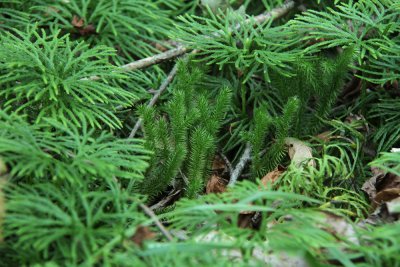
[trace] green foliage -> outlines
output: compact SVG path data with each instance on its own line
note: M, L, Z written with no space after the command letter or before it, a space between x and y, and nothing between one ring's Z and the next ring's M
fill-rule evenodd
M309 202L315 204L321 203L319 201L305 196L279 191L269 191L263 187L260 188L257 184L247 181L238 184L232 189L220 195L210 194L198 199L193 200L189 199L182 199L177 205L175 210L166 215L177 229L186 229L197 234L208 233L209 231L221 228L226 233L239 230L237 226L238 220L238 213L242 211L266 212L271 213L266 220L271 221L278 218L284 214L289 214L291 209L302 202ZM271 206L274 201L281 201L279 208ZM242 235L253 233L247 229L242 229Z
M376 0L369 0L355 1L351 0L342 2L337 5L335 9L329 7L327 11L320 11L310 10L299 16L288 24L289 28L297 31L304 36L302 40L307 41L316 42L305 49L305 52L310 52L314 53L326 48L354 46L358 56L358 62L362 70L366 72L362 77L368 80L381 83L386 81L395 79L393 72L398 67L387 72L386 67L387 63L391 64L398 54L399 48L397 39L391 37L398 35L400 28L398 23L399 11L397 1L389 0L380 1Z
M269 171L277 167L277 166L281 161L285 152L284 148L285 144L284 139L290 135L292 123L297 114L299 105L299 99L295 98L290 98L284 108L282 116L276 117L272 117L267 114L265 106L255 110L254 123L254 129L245 134L245 138L251 143L253 157L252 160L252 173L255 178L264 175L266 171ZM267 140L268 134L271 130L274 133L273 137L273 142ZM266 147L268 147L266 152L262 156L262 150Z
M118 47L123 58L131 60L135 57L148 55L157 51L150 42L158 43L165 38L165 33L169 28L171 22L168 17L169 12L159 7L163 1L155 0L148 1L144 0L102 0L98 1L88 0L77 0L69 1L57 0L52 2L52 8L48 9L48 5L43 4L35 8L47 13L47 15L41 23L47 25L56 31L61 28L64 31L86 40L89 44L96 45L101 44L112 47Z
M400 139L400 129L398 126L400 122L400 116L399 112L400 104L397 99L382 98L378 100L379 102L372 105L370 112L370 119L377 119L380 126L376 131L373 136L373 141L378 144L377 152L387 151L390 150Z
M97 134L84 123L80 129L70 123L64 125L48 118L45 123L32 125L15 115L10 115L0 112L0 154L11 167L11 174L27 182L31 181L38 182L48 179L55 180L66 180L75 184L81 184L84 180L97 178L108 180L115 178L140 179L147 166L148 153L143 147L143 142L135 139L117 139L107 132Z
M0 234L0 266L271 266L291 265L293 259L314 266L326 265L361 266L399 266L399 222L368 226L370 210L360 186L370 177L370 166L399 175L400 156L394 149L399 145L398 91L400 40L400 4L396 0L295 1L295 6L276 17L257 16L288 1L278 0L148 0L55 0L0 0L0 170L0 187L6 198L4 202L0 191L0 221L5 221ZM178 71L171 84L155 102L147 103L175 63L165 60L145 69L122 72L118 65L142 59L178 45L197 50L178 63ZM246 146L251 146L251 157L242 171L238 182L219 194L203 194L210 175L218 176L219 186L227 183ZM290 164L285 139L290 136L301 138L310 146L315 166ZM258 179L279 165L286 171L272 184L264 187ZM141 139L125 139L138 116L142 121ZM213 161L217 150L225 163ZM155 218L145 204L158 204L154 206ZM208 68L195 65L193 61L200 62ZM385 214L393 220L397 214ZM162 229L161 222L172 237ZM344 226L346 231L336 231Z
M195 16L184 16L180 17L183 24L176 24L178 30L173 32L172 35L187 46L191 48L200 50L199 54L204 56L201 60L206 62L206 64L217 64L221 68L226 65L232 66L244 73L244 81L248 80L255 72L262 72L268 81L271 69L286 75L290 75L290 70L288 63L295 61L299 54L299 50L293 46L296 42L295 32L291 32L282 27L272 27L270 22L258 24L253 17L248 18L238 12L229 11L226 15L219 13L216 15L210 14L211 18L207 18Z
M164 109L168 118L162 116L152 107L142 107L140 112L143 118L146 147L155 152L150 162L150 167L143 182L138 187L140 192L153 198L164 191L178 177L186 183L186 195L193 198L201 191L207 178L207 171L215 150L217 134L230 102L231 94L229 90L222 89L212 104L205 91L198 86L204 74L198 68L189 66L181 60L176 78L177 82L173 87L173 91L171 99L166 105Z
M333 208L346 214L363 218L367 211L367 204L364 198L356 192L352 191L340 186L343 180L349 179L350 171L343 159L346 155L341 154L341 158L325 154L320 158L313 159L316 163L316 167L308 166L300 168L292 164L275 185L284 191L291 192L314 198L326 202L322 207L327 208ZM325 149L329 150L329 146Z
M379 51L383 51L390 46L390 41L387 37L396 30L396 24L394 24L398 15L393 7L395 1L389 0L379 1L375 0L352 1L343 2L336 6L336 10L330 8L326 11L317 11L311 10L306 12L293 21L288 25L295 28L305 35L304 40L321 40L307 49L310 50L318 50L322 48L337 47L353 45L360 51L359 62L368 54L375 58L379 55ZM348 19L352 22L346 23L342 23ZM305 30L309 28L313 28L312 32Z
M28 13L24 12L24 10L21 10L15 9L16 4L17 5L22 5L21 1L16 0L12 1L8 0L1 0L0 3L0 30L11 30L14 28L21 28L29 24L29 17Z
M280 74L275 74L272 79L272 83L277 89L278 95L282 101L294 96L299 97L299 110L295 122L294 132L298 135L315 133L321 127L320 118L324 118L330 114L332 107L335 103L338 95L343 88L344 83L353 55L353 48L348 48L338 55L329 56L323 53L318 57L306 60L304 59L298 60L293 67L294 76L290 77L286 77Z
M393 152L389 153L383 153L376 159L370 164L373 166L378 167L384 170L395 174L400 176L400 152Z
M117 105L128 106L135 95L121 88L107 84L107 79L124 78L113 65L108 63L108 57L114 54L113 49L99 46L91 49L85 43L75 43L70 41L68 36L59 37L58 34L48 37L44 32L40 33L34 32L27 34L19 32L17 36L10 34L3 35L0 40L1 44L0 51L0 85L2 89L0 93L0 104L2 108L11 109L18 113L25 113L32 121L39 122L47 117L55 119L65 124L70 121L79 126L82 120L86 120L92 126L101 127L101 124L105 124L112 128L121 128L121 123L112 111L116 110ZM94 75L99 80L91 80Z
M262 265L266 262L274 263L274 257L258 258L256 251L261 251L279 257L281 252L299 256L303 260L310 263L320 262L328 259L351 263L351 260L360 257L367 256L365 266L383 266L387 262L395 262L399 257L393 250L399 247L399 240L394 229L399 229L399 224L378 227L366 230L357 226L350 226L354 235L345 235L327 231L323 229L331 229L332 225L325 219L327 215L314 208L303 208L299 211L295 206L307 204L312 207L320 205L320 201L301 195L279 191L270 191L251 182L244 182L238 184L225 193L218 195L212 194L196 200L184 199L180 201L175 210L166 215L172 223L173 228L184 229L194 235L195 245L191 240L181 243L159 244L149 244L144 255L152 259L178 252L181 256L186 254L191 256L194 262L204 267L202 254L207 253L218 255L222 254L224 258L230 255L232 260L238 260L238 267L243 262ZM245 211L260 212L266 224L270 225L267 230L261 226L264 230L252 231L238 227L239 213ZM384 252L379 248L390 247L390 252ZM317 252L321 250L327 250L326 254ZM217 266L230 266L223 263ZM234 252L240 250L239 255ZM342 253L346 248L348 252ZM381 239L378 234L383 234ZM342 239L344 243L337 241ZM385 240L381 244L380 240Z
M94 186L90 191L87 184L81 187L64 184L62 188L49 183L43 183L35 185L21 185L8 187L7 202L7 217L5 225L5 235L10 239L12 246L16 253L15 257L22 261L18 264L25 264L29 265L40 264L44 261L53 261L53 264L94 266L94 264L104 262L107 258L111 258L113 249L122 245L120 240L125 237L125 232L127 225L135 225L144 222L144 217L137 213L137 205L129 195L118 188L117 184L110 181L109 187L102 187Z

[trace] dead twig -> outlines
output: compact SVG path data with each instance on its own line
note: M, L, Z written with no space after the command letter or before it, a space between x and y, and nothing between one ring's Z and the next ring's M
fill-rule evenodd
M178 64L175 64L175 65L167 77L161 85L156 94L155 93L148 105L148 107L153 107L161 95L167 88L170 83L171 83L177 72L178 68ZM131 132L128 138L133 138L140 127L142 123L142 119L139 119L136 123Z
M152 210L156 210L162 208L163 208L173 199L182 192L180 191L182 190L172 190L167 196L157 203L151 206L150 209Z
M231 175L233 170L232 164L231 163L227 157L221 152L219 152L220 157L223 159L228 169L229 175Z
M162 233L169 241L173 241L173 237L163 225L160 221L156 215L150 208L143 204L139 204L139 205L147 215L151 218Z
M177 47L159 54L155 55L129 63L120 67L122 71L132 71L142 69L165 61L170 60L183 55L187 53L189 49L181 44L178 43ZM295 6L295 1L288 1L280 7L275 8L270 11L256 16L252 18L247 19L244 23L262 23L270 19L276 19L281 17L284 15ZM219 37L222 33L216 32L209 36L203 36L207 38ZM92 76L83 80L98 80L101 78L97 76ZM238 24L232 27L237 30L242 26Z
M251 160L251 146L248 142L246 146L246 147L239 161L239 162L236 166L231 175L230 180L228 184L228 186L233 186L236 182L238 178L243 170L247 163L247 162Z
M181 45L176 48L167 51L156 55L139 60L122 66L120 67L125 71L130 71L134 70L141 69L157 64L164 61L178 57L184 54L189 50L183 46L181 46Z
M186 54L189 49L181 45L180 44L177 48L143 59L127 64L121 67L125 71L131 71L144 68L182 55ZM291 9L295 6L294 1L289 1L282 6L274 9L269 12L264 13L252 18L246 20L246 23L262 23L270 19L275 19L280 17L287 13ZM173 79L176 74L177 70L177 63L174 67L157 92L153 97L148 105L150 107L154 105L160 96L165 90ZM138 130L142 124L142 119L139 119L136 123L131 132L128 138L133 138ZM220 36L220 32L216 32L210 36L205 36L205 38L211 38ZM94 76L89 78L91 80L98 80L99 77ZM235 26L236 30L242 26L239 24ZM194 50L190 53L195 54L199 51L198 50Z

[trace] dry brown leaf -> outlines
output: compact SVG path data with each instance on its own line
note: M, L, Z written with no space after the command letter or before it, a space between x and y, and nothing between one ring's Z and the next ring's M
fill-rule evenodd
M400 214L400 197L398 197L386 203L387 209L390 215L391 214Z
M359 242L354 226L349 223L345 218L332 213L326 212L325 212L321 215L323 215L319 220L319 224L316 226L328 232L337 237L345 237L346 239L354 244L359 244Z
M240 228L252 228L252 219L255 214L254 210L253 212L247 212L249 213L243 212L241 212L238 216L238 225L236 225Z
M379 182L380 181L385 178L385 173L381 170L377 168L373 167L371 170L373 174L373 175L369 180L365 181L361 188L364 192L366 192L370 199L372 201L375 197L377 193L377 189L376 187Z
M400 196L400 177L392 173L387 173L382 170L378 168L373 167L371 170L374 175L362 185L362 190L367 193L372 203L374 209L380 205L384 203L392 200Z
M88 35L93 34L96 32L96 28L91 24L89 24L85 26L85 20L75 15L74 15L72 20L71 23L75 28L79 30L80 35L84 36Z
M239 213L238 224L239 227L244 228L251 228L255 225L253 220L258 212L253 211L245 210ZM266 174L261 180L261 184L266 188L274 183L280 176L285 170L285 169L279 166L274 170ZM261 187L258 188L261 189Z
M223 159L218 155L217 154L214 158L212 165L212 171L220 173L221 172L225 172L227 169L227 167Z
M141 247L143 246L144 241L152 239L157 235L151 231L148 227L144 226L138 226L135 233L132 238L132 240L133 242Z
M74 27L78 28L82 28L84 24L84 19L82 18L77 17L79 16L74 15L72 20L71 23Z
M261 183L262 183L264 187L268 188L268 185L273 185L278 179L285 170L284 168L278 167L276 169L268 173L261 179Z
M376 194L375 198L374 199L373 206L375 207L381 204L388 202L397 198L400 197L400 188L387 188L389 189L385 189Z
M206 187L206 192L207 194L214 193L221 193L226 191L226 184L224 180L218 176L216 175L212 175L210 179L208 181Z
M295 165L295 166L300 167L303 163L308 161L308 165L311 166L315 167L316 165L315 161L311 158L313 158L312 153L312 149L309 147L303 142L295 138L285 138L285 143L288 147L288 150L289 156L291 160Z
M96 28L91 24L88 25L80 29L79 32L82 36L84 36L96 33Z
M317 135L316 138L320 140L325 143L331 140L332 136L331 137L332 133L331 131L326 131L324 132L323 132Z

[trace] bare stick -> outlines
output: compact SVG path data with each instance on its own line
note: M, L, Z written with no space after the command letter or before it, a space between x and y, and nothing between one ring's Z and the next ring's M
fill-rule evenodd
M155 55L136 61L130 63L122 66L119 68L123 71L132 71L145 68L174 58L178 57L185 54L189 50L181 45L178 46L178 47L159 54ZM93 81L100 80L100 76L90 76L92 77L81 79L84 80L91 80Z
M154 221L156 225L167 239L170 241L173 241L173 237L172 236L168 231L163 225L157 217L156 215L150 208L143 204L139 204L139 205L148 216Z
M236 166L231 175L230 180L228 184L228 186L233 186L236 182L238 178L243 170L247 163L247 162L251 160L251 146L248 142L246 146L246 147L239 161L239 162Z
M153 210L159 209L164 207L174 198L179 194L180 194L181 190L172 190L167 196L157 203L151 206L150 209Z
M175 64L173 68L167 77L163 82L160 87L149 102L148 107L153 107L161 95L167 88L170 83L171 83L177 72L178 68L178 64ZM130 134L128 138L133 138L136 134L136 133L142 124L142 119L139 119L136 123Z
M120 67L122 71L132 71L145 68L174 58L178 57L187 53L189 49L181 44L178 43L178 47L159 54L154 55L140 60L129 63ZM270 12L263 13L252 18L247 19L244 23L262 23L270 19L276 19L281 17L284 15L295 6L294 1L288 1L280 7L272 9ZM216 32L208 36L203 37L207 38L219 37L221 34L220 32ZM98 80L101 78L97 76L90 76L92 77L82 79L85 80ZM238 30L242 25L238 24L233 27Z
M233 168L231 163L227 157L221 152L219 152L219 154L224 161L228 169L229 175L233 174L232 173Z
M165 52L149 57L130 63L122 66L120 67L125 71L130 71L145 68L173 58L175 58L184 54L187 52L187 48L186 48L182 46L178 46L177 48L169 50Z

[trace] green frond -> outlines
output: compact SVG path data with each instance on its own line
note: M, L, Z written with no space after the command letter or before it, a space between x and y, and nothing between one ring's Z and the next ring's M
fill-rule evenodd
M117 238L122 239L125 234L126 226L144 222L144 216L137 212L137 201L132 201L127 194L115 188L91 191L85 187L69 186L64 183L62 188L47 182L35 185L26 185L10 186L7 190L7 216L5 222L5 233L7 237L13 240L12 246L24 260L21 264L39 264L44 261L57 259L66 264L81 265L92 265L103 262L103 258L111 257L110 252L115 246L119 246L119 241L109 246L109 241ZM32 257L23 256L24 252Z
M234 66L237 69L245 73L244 81L248 80L254 73L262 71L268 79L271 69L289 76L290 70L288 63L293 62L299 54L299 50L293 47L296 41L296 36L293 32L281 27L272 27L270 21L262 24L257 24L253 18L244 16L238 12L228 11L226 15L222 13L215 14L210 14L210 18L189 15L180 17L182 24L176 24L177 30L172 33L173 37L191 48L201 50L198 54L202 56L200 60L205 61L207 65L216 64L221 68L226 65Z
M0 58L0 97L5 98L2 109L10 109L18 113L24 113L28 115L30 120L39 123L45 118L51 118L66 124L69 120L80 127L80 120L86 120L91 126L100 127L103 123L111 128L121 128L121 123L114 113L118 105L129 106L132 99L137 97L133 94L119 87L109 85L106 80L124 78L122 74L118 73L117 69L108 63L108 58L115 53L113 49L101 46L90 49L87 44L71 42L68 36L60 37L57 34L53 36L47 36L44 32L27 34L18 31L18 37L7 33L1 37ZM95 75L99 80L91 80Z
M388 153L383 153L371 163L371 165L379 168L388 172L389 172L393 173L397 175L400 175L400 152L386 152Z
M215 140L213 138L206 130L201 128L198 128L193 131L190 142L190 157L188 161L188 170L187 175L189 183L187 187L186 195L190 198L195 198L202 189L205 183L206 170L210 161L210 157L211 155L210 150L213 148Z
M138 187L140 192L149 196L151 200L163 192L171 185L183 180L186 195L194 197L200 192L207 179L208 171L212 157L216 148L216 137L230 105L231 91L226 88L220 90L213 102L200 87L200 81L204 78L204 73L190 62L180 61L175 82L172 86L172 98L162 107L163 115L153 107L141 107L139 111L143 119L144 133L147 148L155 152L150 160L150 167L143 182Z
M391 42L388 36L396 30L395 23L398 15L392 5L394 1L388 0L383 1L373 0L363 0L361 1L348 1L339 3L335 9L329 8L325 11L320 11L310 10L300 15L294 20L288 23L288 27L295 30L304 35L303 39L306 41L310 40L322 40L308 47L305 51L318 51L323 48L356 46L354 47L359 53L358 61L361 63L365 56L370 56L377 59L381 52L390 47Z
M49 26L52 32L56 32L60 29L65 33L73 35L77 39L84 40L93 47L99 45L105 45L110 47L114 47L118 46L120 57L112 57L118 62L122 62L133 61L135 57L143 57L158 52L152 44L163 44L159 41L166 38L166 32L171 28L172 23L169 17L171 12L167 9L161 8L162 1L132 0L74 0L67 2L60 0L56 1L50 1L53 8L49 8L47 3L43 3L35 7L36 10L47 13L40 23Z
M149 153L144 149L142 141L135 139L117 139L107 132L97 134L84 123L80 129L70 123L66 126L54 120L46 119L45 123L32 125L16 115L9 115L0 111L0 154L11 167L11 174L21 180L29 179L29 181L66 180L74 184L82 184L83 179L93 180L98 179L110 180L114 178L121 178L139 180L143 178L143 174L148 165L146 161L149 157Z
M394 145L400 141L400 129L398 126L400 122L400 116L399 112L400 104L398 99L383 98L378 100L378 103L373 103L370 111L369 111L371 119L377 119L380 126L373 135L373 141L378 144L377 151L381 152L390 150Z

